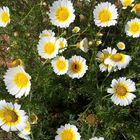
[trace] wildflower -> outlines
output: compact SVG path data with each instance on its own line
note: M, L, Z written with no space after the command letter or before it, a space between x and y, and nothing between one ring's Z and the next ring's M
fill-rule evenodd
M139 17L140 15L140 3L137 4L133 7L131 11L134 11Z
M117 10L115 5L112 4L108 2L103 2L101 3L96 6L95 7L94 12L93 10L95 24L98 26L104 27L108 27L116 24L117 22L117 20L116 20L118 16Z
M128 36L133 36L131 37L136 38L140 36L140 19L136 18L133 18L135 19L130 19L132 20L128 21L125 27L125 31Z
M80 56L77 56L76 55L72 56L69 60L69 66L68 75L72 78L78 78L78 79L82 77L83 77L86 72L88 68L88 66L86 64L86 60Z
M89 49L89 43L87 38L85 38L81 41L79 41L81 42L77 44L77 47L81 49L83 52L87 53Z
M52 24L62 28L66 28L70 26L69 25L73 22L74 22L75 18L73 4L72 5L71 1L67 0L57 0L59 1L55 1L50 9L49 17L51 21Z
M40 32L39 38L46 37L54 37L55 35L55 33L51 30L43 30L41 34Z
M128 55L127 55L120 53L117 53L113 54L109 57L106 59L104 63L110 65L111 65L119 70L126 68L129 63L130 63L131 59L132 58Z
M58 127L57 134L58 134L55 138L55 140L80 140L80 136L81 137L79 133L78 134L78 130L76 126L68 124L64 124L66 125L60 127L59 129Z
M118 49L123 50L125 49L125 44L122 42L118 42L117 45Z
M37 46L38 52L41 57L45 59L49 59L53 58L58 54L59 46L58 42L57 42L55 37L44 37L40 39L38 45Z
M59 45L59 51L60 53L64 51L68 45L67 42L68 41L64 38L60 38L58 39L57 40L57 41Z
M117 105L124 106L129 105L136 96L133 94L131 93L136 91L135 83L132 80L128 79L125 78L127 77L122 77L117 80L115 79L112 80L111 88L109 88L108 87L107 92L112 94L111 100Z
M101 64L99 65L101 73L102 72L106 71L111 72L109 71L113 70L113 66L111 64L107 65L109 64L105 64L105 60L111 56L111 55L116 53L118 51L115 49L113 49L109 47L108 48L98 52L97 54L97 58L100 60Z
M7 7L1 7L0 10L0 27L6 27L8 23L9 25L10 22L10 17L9 8Z
M135 1L133 0L120 0L123 6L123 9L125 9L129 6L132 6L132 3Z
M74 33L78 33L80 30L81 29L77 26L75 26L72 31Z
M68 60L67 60L62 56L58 57L56 57L56 58L52 60L52 66L54 70L54 72L58 75L62 75L67 73L68 69Z
M18 67L10 68L9 68L4 76L4 80L6 87L6 88L11 95L15 96L15 98L20 98L24 95L27 96L29 94L31 86L30 78L31 80L31 78L28 73L26 73L22 66L16 66Z
M22 131L26 126L26 122L28 119L28 115L27 117L25 111L19 109L22 107L18 104L17 103L13 104L11 102L9 103L8 101L8 104L5 100L1 100L0 103L0 125L2 129L8 132L11 131L18 131L16 130Z

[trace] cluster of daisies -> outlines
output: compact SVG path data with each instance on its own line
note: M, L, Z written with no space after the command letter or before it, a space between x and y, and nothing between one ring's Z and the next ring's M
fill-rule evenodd
M136 96L132 93L136 91L135 83L131 80L130 79L126 79L126 77L121 77L118 79L113 79L111 84L111 88L109 88L108 87L107 92L111 94L111 100L117 105L124 106L129 105ZM130 56L122 53L118 53L116 49L115 48L107 47L107 48L102 50L97 53L97 57L101 64L99 65L101 72L108 71L108 72L120 70L126 68L130 62L132 60ZM117 22L118 15L116 6L115 5L108 2L103 2L95 6L94 15L94 20L96 25L102 27L106 27L113 26L118 23ZM140 19L136 18L134 18L127 22L126 26L125 24L125 29L126 35L134 37L139 37L140 35ZM121 0L122 4L125 8L124 9L131 5L133 1L130 0L129 2L124 0ZM123 42L119 42L117 45L117 46L120 50L124 50L125 49L125 45Z
M80 56L74 55L67 60L64 56L61 56L62 52L69 46L66 39L62 37L55 37L55 33L51 30L45 30L40 33L39 40L37 47L38 53L42 59L51 59L51 64L55 73L58 75L62 75L66 74L72 78L80 78L84 76L88 68L86 63L86 59ZM11 131L15 131L19 136L24 139L29 140L30 129L31 129L28 117L25 111L21 110L21 106L16 103L7 102L4 100L0 100L0 125L2 129L8 132ZM20 98L25 95L26 97L29 93L31 88L31 77L24 69L23 65L20 60L16 61L13 61L13 65L7 70L4 76L4 81L7 91L16 98ZM112 71L116 72L117 71L126 68L131 60L131 56L119 52L114 48L108 47L98 52L97 57L101 64L99 65L100 71L104 72L105 71L111 72ZM131 80L124 77L112 80L111 87L107 89L107 92L111 94L111 98L113 102L117 105L124 106L129 105L136 96L132 93L136 91L135 83ZM49 17L52 24L58 27L63 28L68 28L71 23L75 20L74 8L72 2L69 0L59 0L54 2L50 8ZM95 25L99 27L104 27L115 26L117 23L118 13L117 9L115 5L108 2L101 2L95 6L93 13ZM66 124L57 129L57 135L54 140L80 140L81 137L76 126L70 124ZM135 38L140 36L140 18L134 18L126 23L125 28L126 35L130 36ZM10 22L10 16L8 7L2 7L0 10L0 27L6 27ZM88 50L88 41L86 37L77 45L82 51L87 52ZM128 6L132 6L134 0L120 0L123 6L125 10ZM132 10L138 15L140 15L140 4L136 4ZM120 50L124 50L126 45L122 42L118 42L117 46ZM104 140L103 136L99 138L95 137L89 140ZM80 28L76 27L71 31L75 32L79 32Z
M117 23L118 14L117 9L115 5L110 3L111 2L101 2L103 3L99 3L96 7L95 5L95 8L93 12L95 24L100 27L107 27L116 25ZM140 20L139 18L135 18L133 19L132 19L126 23L125 28L126 35L131 36L135 38L139 37L140 35ZM133 3L126 3L129 2L125 0L121 0L122 4L126 7L127 5L127 7L131 5ZM128 1L131 2L131 0Z
M46 59L52 59L51 62L51 64L55 73L58 75L62 75L67 74L72 78L79 78L83 77L86 72L87 68L86 61L83 57L75 55L73 56L68 60L63 56L60 56L65 49L66 49L68 45L67 44L67 40L64 38L59 38L55 37L55 33L51 30L43 30L39 37L40 38L39 41L37 48L38 52L41 57L41 58Z
M42 59L52 59L51 62L51 64L55 73L58 75L62 75L67 74L69 77L74 78L79 78L83 77L86 72L88 68L87 64L86 66L86 61L83 57L75 55L73 56L68 60L63 56L60 55L67 47L68 46L67 41L65 38L59 38L55 37L55 33L51 30L43 30L39 37L40 38L37 47L38 52ZM72 5L71 1L65 0L57 0L59 1L55 1L50 8L50 11L49 16L51 21L53 25L59 26L61 28L65 28L69 27L70 23L72 23L73 22L75 18L73 4ZM73 32L78 32L80 29L77 27L76 26L73 30Z

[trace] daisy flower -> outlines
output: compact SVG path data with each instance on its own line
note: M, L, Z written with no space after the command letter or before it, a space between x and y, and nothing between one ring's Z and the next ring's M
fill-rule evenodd
M77 26L75 26L72 30L73 33L78 33L80 30L81 29Z
M24 130L20 131L18 134L19 137L26 140L31 140L29 136L31 132L29 131L31 131L31 127L29 122L27 120L26 124L26 128L25 126Z
M128 55L125 55L121 53L115 53L117 54L112 54L110 57L105 60L105 64L112 65L114 67L115 67L120 70L126 68L129 63L130 63L131 59L132 58Z
M10 68L9 68L4 76L4 80L6 87L6 88L11 95L15 96L15 98L20 98L24 95L27 96L29 94L31 86L30 78L31 80L31 78L28 73L26 73L22 66L16 66L18 67Z
M123 50L125 49L125 44L122 42L118 42L117 45L118 49Z
M86 60L80 56L77 56L76 55L72 56L69 60L69 66L68 75L72 78L78 78L78 79L82 77L83 77L86 72L88 68L88 66L86 64Z
M97 55L97 57L101 63L99 66L101 72L107 71L110 72L112 70L113 66L109 64L110 65L106 64L105 65L105 60L111 56L111 55L116 53L117 51L115 48L113 49L109 47L108 48L98 52Z
M60 53L64 51L68 45L67 42L68 41L64 38L60 38L58 39L57 40L57 41L59 45L59 51Z
M80 136L81 137L79 133L78 134L78 130L76 126L68 124L64 124L66 125L60 127L60 128L57 129L57 137L56 135L55 140L80 140Z
M129 6L132 6L132 3L135 1L133 0L120 0L122 4L124 9L125 9Z
M51 30L43 30L41 34L40 32L39 38L46 37L54 37L55 35L55 33Z
M104 27L108 27L116 24L117 22L117 20L116 20L118 16L117 9L115 5L108 2L103 2L99 3L96 7L95 5L95 8L93 12L95 24L98 26Z
M81 49L83 52L87 53L89 49L89 43L87 38L85 38L81 41L79 41L81 42L77 44L77 47Z
M140 3L137 4L133 7L131 11L134 11L139 17L140 15Z
M88 140L104 140L104 138L102 137L96 138L98 137L94 137Z
M12 102L8 103L4 100L3 100L1 101L0 102L0 125L2 129L8 132L11 131L22 131L26 126L26 122L28 119L28 117L26 115L25 111L24 111L20 109L22 107L16 103L14 104L10 103Z
M73 5L70 0L57 0L59 1L55 1L50 9L49 17L51 21L52 24L62 28L66 28L70 26L69 25L73 22L74 22L75 18Z
M136 38L140 36L140 19L136 18L133 18L135 19L130 19L132 20L128 21L125 27L125 31L128 36L133 36L131 37Z
M0 27L6 27L9 22L10 24L10 17L9 8L7 7L1 7L0 10Z
M57 58L53 59L51 63L55 73L58 75L62 75L67 73L68 69L68 60L64 59L66 58L62 56L58 57L55 57Z
M55 37L44 37L40 39L38 45L37 46L38 52L41 57L45 59L50 59L56 57L56 56L58 53L59 46L58 41L57 42Z
M120 77L122 78L117 79L119 80L113 79L111 84L111 88L109 88L108 87L107 92L112 94L111 100L117 105L124 106L131 104L132 100L136 97L134 94L131 93L136 91L135 83L131 80L130 79L126 79L126 77Z

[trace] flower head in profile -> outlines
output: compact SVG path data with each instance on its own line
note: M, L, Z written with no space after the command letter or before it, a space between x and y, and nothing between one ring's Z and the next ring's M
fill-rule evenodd
M68 69L68 60L64 59L66 58L62 56L58 57L57 57L53 59L51 63L52 63L52 68L53 66L54 72L58 75L62 75L67 73Z
M116 80L117 79L113 79L111 84L111 88L109 88L108 87L107 92L112 94L111 100L115 103L114 104L122 106L125 106L131 104L131 103L136 96L137 95L135 95L132 93L136 91L135 83L132 80L128 79L125 78L127 77L122 77L118 79Z
M10 17L9 8L7 7L0 7L0 27L6 27L8 23L9 25L10 22Z
M89 43L87 38L85 38L82 40L78 43L77 42L77 47L83 51L83 52L87 53L89 49Z
M59 51L60 53L64 51L68 45L67 42L67 40L66 39L61 37L62 38L57 39L57 43L59 44Z
M41 34L40 32L39 38L46 37L54 37L55 35L55 33L51 30L43 30Z
M75 18L74 11L75 11L72 3L70 0L57 0L59 1L55 1L50 8L49 18L50 18L52 24L59 27L64 28L70 27L69 26L73 21L74 23Z
M84 76L88 68L87 64L86 66L86 61L83 57L74 55L75 56L72 56L69 60L69 66L68 73L66 73L70 76L68 77L74 78L78 78L78 79Z
M118 49L123 50L125 49L125 44L122 42L118 42L117 45Z
M116 20L118 16L118 14L117 9L115 5L108 2L102 2L100 3L96 6L95 7L94 12L93 10L94 20L96 25L102 27L107 27L115 25L117 22L117 20Z
M105 64L110 65L111 65L115 68L119 70L126 68L132 59L131 58L129 55L127 55L120 53L117 53L113 54L105 60Z
M131 21L128 21L125 27L125 29L126 35L131 36L134 38L140 37L140 19L136 18L133 19L129 20Z
M132 3L135 1L133 0L120 0L123 6L123 9L125 9L129 6L132 6Z
M29 94L31 86L30 78L31 80L31 78L29 74L25 72L25 71L22 66L16 66L18 67L10 68L9 68L4 76L4 80L6 87L6 88L11 95L15 96L15 98L20 98L24 95L27 96Z
M99 66L100 67L100 71L102 72L106 71L111 72L109 71L113 70L113 66L111 64L107 64L106 65L105 60L111 56L112 55L116 53L117 51L115 48L113 49L109 47L105 49L103 49L103 50L98 52L97 55L97 57L101 63Z
M59 45L55 37L44 37L40 39L38 44L37 47L38 52L41 57L42 58L46 59L50 59L56 57L57 53L58 55Z
M68 124L64 124L66 125L60 127L60 128L57 129L57 137L56 135L55 140L80 140L80 136L81 137L79 133L78 134L78 130L76 126Z
M140 17L140 3L136 3L138 4L135 4L131 11L134 11L138 17L139 15Z
M20 109L21 107L20 105L16 103L14 104L4 101L6 100L1 100L0 103L0 125L2 129L8 132L11 131L21 131L26 127L26 123L28 119L28 117L25 112L25 111Z

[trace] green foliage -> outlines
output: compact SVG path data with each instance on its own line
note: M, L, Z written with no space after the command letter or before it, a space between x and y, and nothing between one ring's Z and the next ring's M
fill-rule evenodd
M124 31L124 26L127 21L135 17L134 13L131 13L131 7L125 10L119 9L119 14L118 23L116 26L107 28L99 28L94 25L93 18L93 11L94 7L97 2L93 0L89 3L84 0L81 7L77 4L77 0L73 0L76 11L76 21L66 30L55 27L50 23L47 13L53 0L46 1L46 6L42 5L43 0L5 0L0 2L0 6L7 6L10 8L11 22L6 28L0 28L0 36L7 34L10 38L10 43L3 41L0 42L1 46L5 46L10 49L4 52L0 46L0 61L2 61L13 58L19 58L23 60L26 70L31 76L32 89L29 96L17 100L17 102L21 104L23 109L29 114L35 113L39 119L37 124L32 126L32 140L51 140L55 137L57 128L67 123L75 124L78 128L81 135L81 140L87 140L92 137L93 133L96 136L103 136L107 140L140 140L140 76L139 72L140 66L140 38L127 37ZM54 73L49 60L45 61L40 58L37 52L37 45L39 38L39 33L45 29L50 29L55 31L56 35L66 37L69 45L67 50L63 54L66 58L70 58L73 54L81 55L87 60L88 70L85 76L78 80L69 78L67 75L63 76L58 76ZM126 69L112 73L101 73L96 58L97 52L109 46L116 49L116 45L120 40L125 42L126 48L125 53L131 56L133 60ZM121 77L124 76L131 79L136 82L137 87L136 98L131 105L124 107L117 106L112 103L108 95L106 90L110 85L112 79ZM102 39L102 44L97 47L94 42L88 53L85 53L73 46L84 37L87 37L90 41L95 42L98 39ZM7 68L6 66L0 66L0 98L9 101L15 101L15 98L8 94L3 81L3 76ZM0 140L19 140L17 135L0 131ZM96 123L91 125L87 123L86 118L90 114L94 114L96 117ZM71 31L74 26L79 26L81 29L80 33L73 35ZM79 15L81 14L86 17L86 21L80 21ZM101 38L96 36L99 31L104 34ZM109 2L115 3L115 0ZM18 36L14 36L16 32Z

